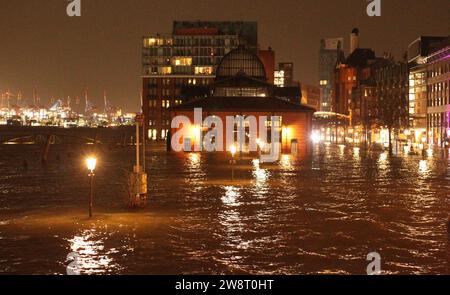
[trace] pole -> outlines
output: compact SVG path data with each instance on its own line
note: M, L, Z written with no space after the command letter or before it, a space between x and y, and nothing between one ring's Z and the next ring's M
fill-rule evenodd
M234 158L233 156L232 165L232 181L234 181Z
M93 194L94 178L94 174L92 171L89 175L90 179L90 191L89 208L89 218L92 218L93 199Z
M142 154L143 160L143 172L146 173L146 135L145 133L146 129L144 123L145 125L145 118L142 122L142 144L143 156Z
M234 170L235 158L233 153L231 163L232 171L232 175L231 180L234 181Z
M139 173L140 167L140 140L139 142L140 135L139 126L139 122L140 121L136 120L136 169L137 169L136 173Z

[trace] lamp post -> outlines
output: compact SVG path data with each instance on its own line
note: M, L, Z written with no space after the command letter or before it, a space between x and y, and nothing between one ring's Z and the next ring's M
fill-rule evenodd
M230 147L230 151L232 156L232 160L229 162L231 162L232 170L232 181L234 181L234 169L235 159L235 155L237 150L235 145L233 145Z
M97 161L98 160L94 157L90 157L86 159L87 169L88 167L89 172L88 176L90 177L90 189L89 208L89 218L92 218L93 197L94 175L95 176L94 172L96 167Z

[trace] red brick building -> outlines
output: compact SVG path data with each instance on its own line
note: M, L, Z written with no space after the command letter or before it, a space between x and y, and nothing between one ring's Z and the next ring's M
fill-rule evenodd
M246 49L240 47L224 57L217 69L217 77L213 86L214 90L211 96L179 105L170 108L170 116L172 120L178 116L185 116L191 123L192 134L188 141L194 146L204 146L204 135L209 131L210 127L205 125L201 122L201 126L195 124L194 109L202 109L202 119L209 117L219 118L223 123L222 134L217 136L223 139L223 150L229 150L230 145L235 145L236 136L231 142L226 138L228 133L236 134L238 126L234 125L235 130L227 130L227 117L243 116L247 117L252 116L256 118L256 125L257 133L251 132L250 127L245 123L245 137L241 152L250 152L249 147L255 144L260 138L266 139L265 144L272 144L272 128L277 128L280 134L278 141L284 153L293 153L300 156L306 156L311 152L310 141L310 136L312 128L312 117L315 109L298 103L294 103L285 97L281 98L277 96L274 86L268 82L265 67L260 58ZM179 125L171 128L171 135L177 134L184 126ZM185 136L179 138L179 144L186 144ZM270 120L274 116L279 117L278 121Z

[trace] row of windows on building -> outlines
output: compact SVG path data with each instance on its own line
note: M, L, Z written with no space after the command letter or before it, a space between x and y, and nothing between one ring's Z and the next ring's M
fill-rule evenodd
M145 37L143 40L143 46L146 48L157 46L237 46L239 42L238 36L230 35L204 36L189 36L177 35L173 37L166 36L164 37Z
M234 47L238 45L239 41L237 37L233 36L207 36L203 37L197 36L175 36L175 46L207 46L230 47Z
M161 120L161 125L164 126L170 126L170 120L164 119L165 120ZM149 120L149 125L151 128L157 126L157 121L155 120Z
M175 105L179 105L183 103L183 100L181 99L177 99L173 100L161 100L161 106L163 109L167 109ZM157 108L158 104L158 100L154 99L150 99L149 102L149 107L154 109Z
M443 63L443 64L433 67L433 68L428 70L427 73L427 77L430 78L439 77L437 76L443 75L450 72L450 64L448 63Z
M144 56L152 59L152 61L154 57L168 58L166 57L179 56L201 57L210 56L222 56L226 55L230 51L231 51L233 47L188 47L190 48L184 47L179 48L167 47L151 47L143 49ZM160 61L161 64L164 61Z
M208 85L212 83L212 79L206 78L149 78L148 83L148 87L151 88L157 87L158 83L164 86L169 86L173 85L177 86L190 85Z
M201 61L197 63L196 62L197 66L154 66L143 65L143 75L170 75L174 74L187 75L212 75L214 72L214 66L218 64L219 61L211 61L211 58L206 58L206 60Z
M148 131L148 135L149 139L154 140L162 139L166 139L169 131L170 130L166 129L161 130L159 134L157 129L149 129Z
M450 103L450 82L448 81L446 82L441 82L432 84L427 86L428 100L428 106L435 107L433 106L438 106L449 105Z

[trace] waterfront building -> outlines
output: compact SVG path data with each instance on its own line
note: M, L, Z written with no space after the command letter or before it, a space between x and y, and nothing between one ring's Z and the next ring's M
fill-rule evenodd
M379 141L387 146L388 142L388 131L385 127L388 125L396 129L396 139L405 143L409 140L408 145L414 142L410 137L412 137L409 127L409 109L408 104L409 88L408 65L406 61L396 62L390 57L379 62L374 68L374 80L376 88L376 94L375 99L377 104L368 108L374 111L374 118L378 121Z
M428 125L427 118L428 113L427 109L428 105L427 78L427 57L442 46L442 43L445 39L445 37L440 37L422 36L417 39L408 46L409 79L409 115L411 132L413 133L416 144L420 144L426 142L429 137L427 130ZM434 118L434 113L430 113L429 118Z
M339 60L344 60L344 54L343 50L344 38L328 38L326 39L322 39L321 42L319 54L319 85L321 93L320 96L320 110L326 112L330 112L332 109L332 93L334 77L334 72Z
M433 50L426 58L426 68L427 78L426 82L427 96L427 124L428 144L441 147L449 147L450 143L450 37L447 37L436 50Z
M201 109L203 118L209 117L220 118L223 123L223 134L219 135L225 142L223 150L229 150L230 145L234 145L236 137L232 142L227 141L227 127L225 123L227 116L242 116L246 117L253 116L257 118L266 116L267 119L263 122L256 120L258 134L251 133L246 122L245 139L242 146L238 146L238 151L245 153L250 152L250 146L256 142L258 137L267 139L266 145L272 142L270 128L278 128L281 135L278 142L283 152L304 156L311 152L310 139L314 109L299 103L301 94L298 87L277 87L268 82L268 77L263 63L257 55L243 47L239 47L226 55L220 63L217 69L212 93L209 97L181 104L170 108L171 119L181 115L189 118L190 122L195 122L194 109ZM192 133L180 138L181 142L179 144L184 146L189 145L188 150L192 150L196 146L203 147L205 135L210 131L210 126L203 124L199 126L191 123ZM171 130L172 136L184 126L179 126ZM270 121L272 116L279 116L279 121L274 122ZM267 127L269 132L265 135L261 134L263 127ZM234 124L233 134L237 134L237 125ZM210 138L211 142L217 140Z
M217 66L220 61L227 53L241 45L245 45L252 53L257 54L257 22L210 22L196 21L192 22L174 21L172 34L157 34L153 36L147 36L143 37L142 60L142 109L149 138L156 140L166 138L170 123L168 109L172 106L184 103L189 96L183 97L183 88L193 86L203 92L213 83Z

